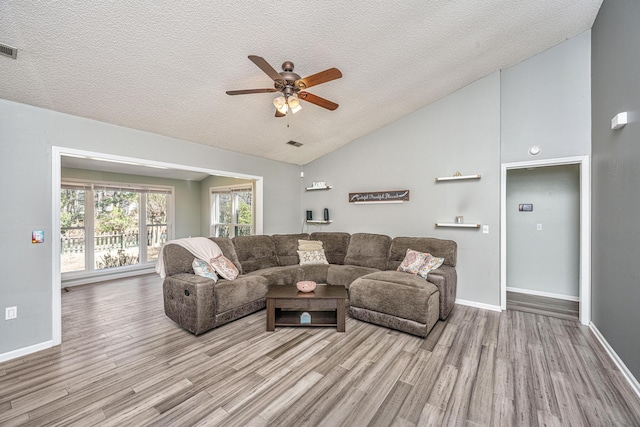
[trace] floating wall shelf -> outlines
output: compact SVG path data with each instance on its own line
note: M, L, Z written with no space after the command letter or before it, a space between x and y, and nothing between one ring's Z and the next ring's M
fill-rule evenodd
M435 180L437 182L444 181L463 180L478 179L482 178L480 174L477 174L473 175L463 175L459 176L443 177L436 177Z
M305 190L308 191L314 191L325 190L329 190L333 188L332 186L326 186L324 187L306 187Z
M481 224L471 223L435 223L436 228L437 227L447 227L468 228L474 228L479 229L481 226Z
M326 220L306 220L306 223L309 224L330 224L334 221L329 220L325 221Z

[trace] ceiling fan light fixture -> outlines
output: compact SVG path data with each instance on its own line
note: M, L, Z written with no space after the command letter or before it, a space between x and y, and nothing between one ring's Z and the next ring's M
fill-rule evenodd
M284 96L277 96L273 101L273 103L275 107L280 113L285 114L287 113L287 109L288 109L287 105L287 101Z
M300 111L302 107L301 108L297 94L294 94L288 98L288 105L291 110L294 114L299 111Z

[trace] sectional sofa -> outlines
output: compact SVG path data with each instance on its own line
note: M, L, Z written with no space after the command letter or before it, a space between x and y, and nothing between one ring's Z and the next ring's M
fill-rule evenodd
M319 232L310 234L266 235L244 236L232 238L211 238L241 273L234 281L220 279L216 282L209 278L195 275L192 266L194 257L186 248L168 242L162 250L166 276L163 285L165 314L183 328L197 335L264 308L267 289L271 286L292 286L300 280L311 280L318 283L344 286L348 291L351 317L425 337L438 319L446 319L455 304L457 280L456 269L457 245L454 241L423 237L390 237L385 235L365 233ZM397 271L408 249L429 253L444 259L443 266L429 273L426 280L419 276ZM322 242L328 264L299 265L298 240L318 240Z

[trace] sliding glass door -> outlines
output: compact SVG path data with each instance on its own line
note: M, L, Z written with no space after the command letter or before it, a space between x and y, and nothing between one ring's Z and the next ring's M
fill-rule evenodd
M61 272L79 276L83 273L92 273L112 269L149 264L156 261L161 245L168 240L171 228L169 212L172 199L172 189L151 188L138 185L130 186L82 182L66 182L61 191Z

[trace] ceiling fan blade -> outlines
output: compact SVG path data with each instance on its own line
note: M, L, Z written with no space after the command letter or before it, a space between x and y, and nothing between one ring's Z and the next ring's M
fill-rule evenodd
M275 115L276 118L280 117L284 117L287 115L282 113L277 109L276 108Z
M283 81L282 77L265 59L259 56L253 55L249 55L248 58L272 79L275 81Z
M336 68L331 68L315 74L301 79L295 82L297 88L304 89L323 83L340 78L342 77L342 73Z
M253 94L256 93L267 93L276 92L277 90L273 88L266 88L264 89L256 89L240 90L236 90L226 91L227 94L230 95Z
M307 92L298 92L298 98L314 104L332 111L338 108L340 106L333 102L318 96L312 94Z

